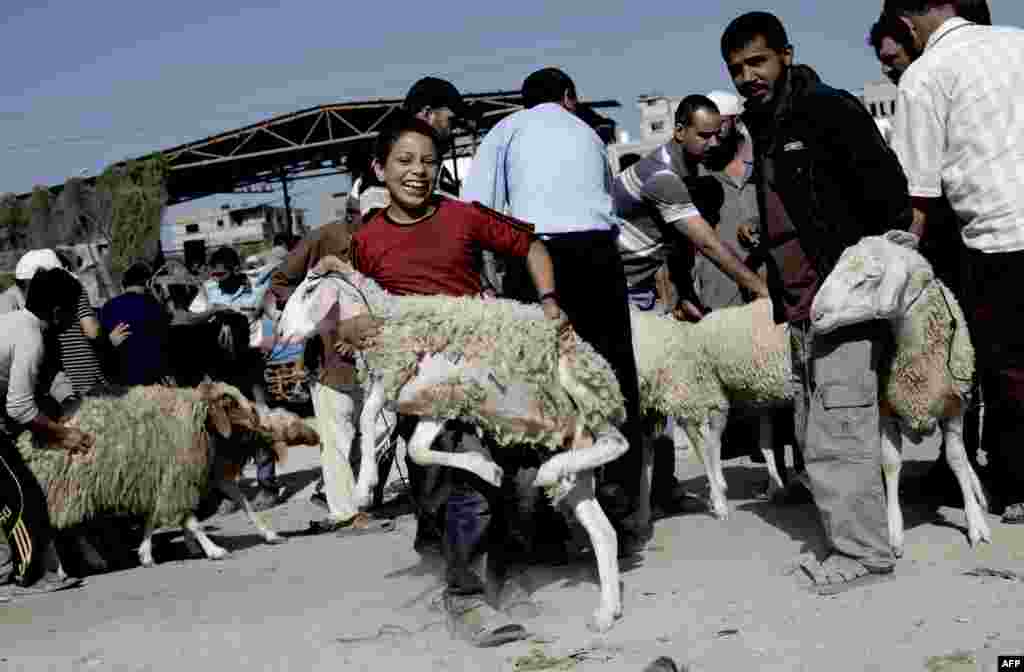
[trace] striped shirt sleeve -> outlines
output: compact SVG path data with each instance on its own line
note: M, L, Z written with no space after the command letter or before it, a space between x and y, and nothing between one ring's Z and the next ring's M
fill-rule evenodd
M664 171L653 174L643 185L643 195L654 203L665 223L671 224L700 215L687 186L678 175L670 171Z

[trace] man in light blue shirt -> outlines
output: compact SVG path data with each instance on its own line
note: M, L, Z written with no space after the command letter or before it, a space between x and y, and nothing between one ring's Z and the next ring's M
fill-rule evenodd
M604 468L606 482L602 487L602 499L623 502L607 510L619 531L620 550L633 552L650 536L650 522L630 515L633 510L646 511L648 507L638 507L642 458L638 429L639 397L637 369L633 351L625 274L616 244L619 220L614 216L611 192L612 181L605 145L593 129L575 115L577 97L574 83L562 70L546 68L528 75L521 89L525 108L505 118L486 135L474 158L472 168L463 186L463 200L478 202L532 224L552 258L558 292L557 301L582 339L592 344L614 369L626 400L627 422L623 429L631 445L626 454ZM524 268L508 262L502 292L509 298L534 302L548 298L535 295Z

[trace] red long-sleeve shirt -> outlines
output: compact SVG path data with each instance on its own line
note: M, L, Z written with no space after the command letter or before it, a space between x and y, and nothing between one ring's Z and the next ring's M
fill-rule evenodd
M504 256L525 257L534 238L532 226L478 204L470 204L438 196L434 213L411 224L396 223L387 214L386 209L379 211L353 236L352 257L355 269L377 281L388 292L400 295L475 295L481 293L481 282L475 254L481 248Z

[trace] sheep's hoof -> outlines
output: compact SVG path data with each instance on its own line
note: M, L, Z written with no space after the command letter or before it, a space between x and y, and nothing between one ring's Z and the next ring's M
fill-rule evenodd
M892 551L895 558L902 558L904 555L904 548L902 544L891 544Z
M264 539L267 544L275 545L284 544L287 540L286 538L281 536L275 532L270 532L265 535Z
M982 542L991 544L991 532L983 522L982 527L973 527L970 529L968 534L970 546L975 549Z
M608 632L622 615L621 608L613 609L601 607L593 613L587 624L587 629L596 633L604 633Z
M207 558L211 560L222 560L229 556L230 554L228 550L218 546L213 546L207 554Z
M145 567L151 567L156 566L152 556L145 557L141 555L139 559L140 566Z
M711 509L712 515L717 519L721 521L726 521L729 519L730 513L728 505L722 504L716 505L712 503Z

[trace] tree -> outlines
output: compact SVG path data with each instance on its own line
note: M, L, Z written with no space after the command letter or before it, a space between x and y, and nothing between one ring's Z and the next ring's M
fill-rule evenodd
M97 179L87 216L90 232L102 238L110 247L110 267L116 273L121 273L133 262L154 256L159 248L160 230L168 197L166 189L166 161L160 154L154 157L108 168Z
M29 222L28 227L27 245L31 248L53 248L60 242L60 231L55 229L52 214L54 198L49 189L43 186L37 186L33 189L27 205Z
M7 250L21 249L27 246L29 221L28 213L24 206L19 202L15 194L10 193L0 196L0 249Z

